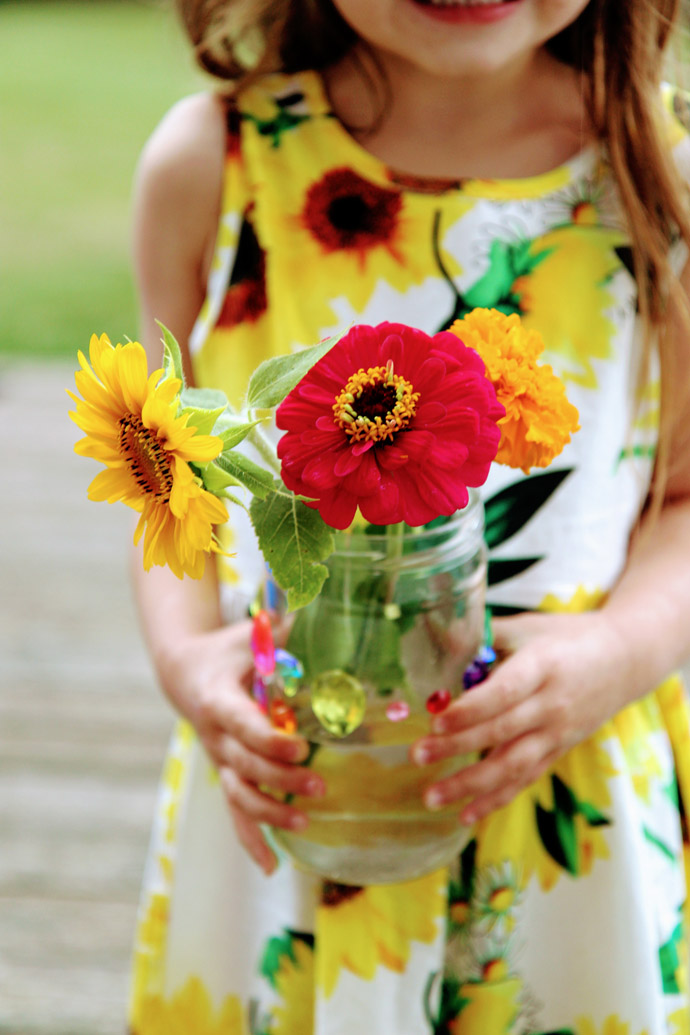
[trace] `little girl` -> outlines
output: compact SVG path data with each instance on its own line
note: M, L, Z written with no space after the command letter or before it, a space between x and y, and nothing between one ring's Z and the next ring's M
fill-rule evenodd
M538 479L497 467L483 491L486 498L509 487L521 520L493 553L517 573L491 588L496 644L503 659L486 682L453 704L412 753L417 765L475 750L482 760L427 790L428 808L457 801L459 818L474 827L470 844L451 867L404 884L360 888L318 881L274 856L260 825L302 829L306 816L258 787L319 797L324 784L305 766L306 742L274 731L243 688L250 660L246 609L260 573L257 551L238 516L225 538L234 556L198 583L134 566L142 623L163 688L182 717L167 760L138 926L130 1023L132 1035L679 1035L688 1034L683 797L690 793L690 736L683 687L671 673L690 652L690 437L682 417L690 403L686 260L690 235L682 168L688 152L679 101L659 80L680 0L178 0L183 20L202 65L231 85L180 102L147 145L138 175L136 253L145 340L159 365L158 318L184 343L189 381L221 388L236 402L257 363L360 322L401 321L435 333L477 305L517 313L544 336L549 358L580 414L581 429L558 460L558 487L540 496Z

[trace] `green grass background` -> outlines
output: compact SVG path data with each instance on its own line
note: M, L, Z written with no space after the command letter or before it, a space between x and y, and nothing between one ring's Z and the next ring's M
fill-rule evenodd
M168 0L0 0L0 353L5 357L76 357L76 350L87 346L91 332L106 332L113 340L137 336L138 316L130 262L132 180L141 148L161 117L176 100L208 83L197 70Z

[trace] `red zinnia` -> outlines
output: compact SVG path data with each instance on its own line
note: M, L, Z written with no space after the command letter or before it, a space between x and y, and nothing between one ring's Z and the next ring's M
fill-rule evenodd
M504 414L479 356L447 331L432 336L402 324L384 323L377 326L356 325L309 372L278 407L277 426L285 432L278 445L284 483L290 490L311 499L328 526L343 529L351 524L358 506L365 520L382 526L403 521L415 527L442 515L450 515L468 503L467 486L480 486L486 479L501 436L496 423Z

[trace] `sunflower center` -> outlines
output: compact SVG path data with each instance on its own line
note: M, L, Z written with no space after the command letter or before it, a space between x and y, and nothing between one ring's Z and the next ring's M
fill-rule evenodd
M363 889L359 886L347 885L325 880L322 886L322 902L324 906L333 907L351 899L362 893Z
M415 413L420 393L414 392L412 384L401 376L394 373L392 360L387 365L361 369L350 378L334 402L333 411L335 421L353 441L365 441L378 442L392 439L396 433L408 425Z
M168 452L162 445L151 430L145 427L140 417L131 414L127 414L119 420L119 448L127 463L131 472L142 492L154 496L162 503L168 503L173 485L173 476Z

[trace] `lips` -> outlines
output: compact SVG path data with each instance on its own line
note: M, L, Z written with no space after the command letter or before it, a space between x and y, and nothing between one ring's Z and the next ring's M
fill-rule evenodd
M524 0L411 0L415 7L421 12L436 20L454 24L489 24L510 15L513 11Z

